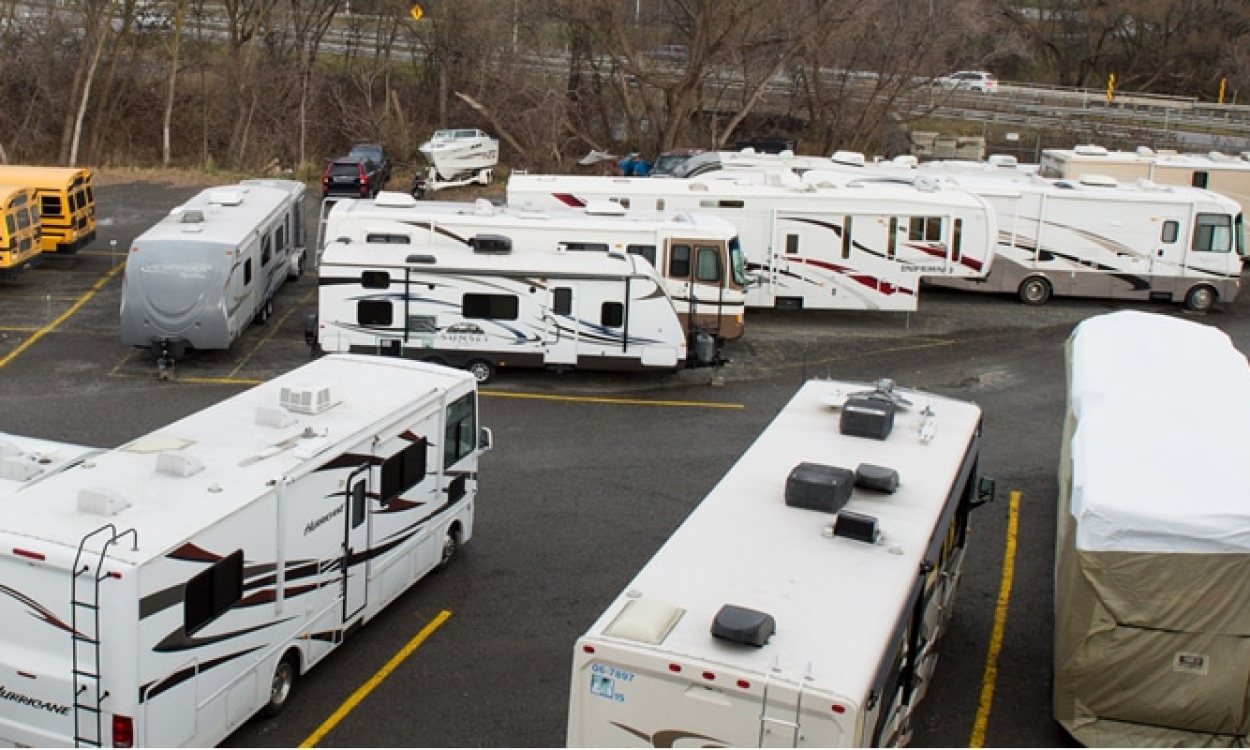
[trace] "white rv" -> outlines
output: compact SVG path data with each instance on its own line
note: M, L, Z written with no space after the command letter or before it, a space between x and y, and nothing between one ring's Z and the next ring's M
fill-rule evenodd
M866 184L845 180L827 180L805 175L798 180L711 179L665 179L513 174L507 184L508 204L517 207L580 206L609 199L633 211L699 211L723 216L736 226L748 266L747 307L789 309L846 309L909 311L917 309L920 280L934 277L980 277L989 272L997 230L993 210L984 200L965 192L922 181L916 184Z
M286 706L295 681L421 577L445 563L473 533L478 455L490 445L489 431L478 427L475 383L467 374L428 365L373 357L334 356L321 359L0 498L0 623L0 744L12 746L212 746L258 711L274 714Z
M657 267L687 331L701 332L723 340L736 340L744 333L745 265L734 226L723 218L699 213L626 214L620 204L605 202L582 209L556 207L532 210L494 206L482 198L475 203L418 201L403 193L383 192L374 200L337 201L325 217L325 238L363 243L439 244L468 254L479 240L506 238L511 244L511 253L545 254L587 252L640 254Z
M1054 582L1053 717L1081 744L1092 747L1241 747L1250 733L1250 597L1245 592L1250 554L1250 474L1246 473L1243 437L1250 418L1250 366L1229 336L1218 329L1172 316L1126 311L1086 319L1077 326L1067 344L1068 396L1059 469Z
M1134 151L1113 151L1097 145L1079 145L1071 149L1044 149L1040 160L1039 174L1044 177L1060 179L1077 179L1088 174L1103 175L1122 181L1131 181L1144 178L1159 184L1189 186L1212 190L1238 201L1244 213L1250 206L1250 152L1235 155L1213 152L1202 154L1155 151L1147 147L1140 147Z
M1035 175L994 165L944 164L938 162L921 165L921 173L937 174L991 202L997 212L999 233L997 255L990 273L982 279L933 278L929 283L966 290L1015 293L1027 304L1044 304L1052 295L1181 302L1191 310L1206 310L1218 301L1233 302L1239 291L1242 261L1246 248L1243 216L1236 201L1206 190L1180 186L1164 186L1146 181L1124 184L1109 178L1091 175L1072 180L1047 180Z
M331 241L321 256L317 320L307 337L315 352L352 352L413 358L469 369L480 382L486 382L502 367L673 371L687 364L687 334L653 266L641 256L620 252L513 253L511 240L497 235L477 235L471 249L430 240L420 231L393 242ZM716 355L710 337L699 337L693 360L709 360Z
M287 180L244 180L237 185L209 188L182 205L133 241L126 263L121 304L122 343L151 350L165 376L176 360L184 358L190 350L227 349L251 322L266 323L273 310L273 298L286 280L298 277L303 269L306 238L303 183Z
M974 404L879 383L877 388L832 380L806 383L757 440L575 644L566 743L578 747L782 747L895 746L907 742L913 713L925 693L936 664L939 641L949 622L964 555L969 511L992 495L992 481L978 478L982 412Z

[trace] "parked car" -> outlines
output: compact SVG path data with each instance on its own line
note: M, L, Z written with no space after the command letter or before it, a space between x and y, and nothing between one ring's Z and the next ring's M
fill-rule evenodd
M994 93L998 87L998 82L993 74L985 71L959 71L950 75L937 78L934 82L935 86L950 90L966 90L984 93Z
M346 158L356 158L367 159L378 165L379 173L379 180L378 189L384 188L390 180L392 175L392 161L384 145L372 143L363 143L352 146Z
M322 197L340 197L369 198L374 197L384 184L381 180L380 166L368 158L356 157L343 157L330 162L326 168L322 178Z

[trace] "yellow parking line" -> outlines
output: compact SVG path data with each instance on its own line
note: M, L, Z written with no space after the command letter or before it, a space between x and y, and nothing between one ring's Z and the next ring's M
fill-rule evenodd
M232 380L257 351L280 331L282 324L304 304L318 288L314 286L300 298L299 302L275 322L271 322L270 329L245 356L241 358L237 365L227 377Z
M519 393L499 391L480 391L480 395L504 398L611 404L626 405L681 407L697 407L719 409L744 409L744 404L694 401L672 401L582 396L568 396L548 394Z
M449 611L443 610L397 653L376 673L350 696L347 700L308 737L300 744L301 748L313 747L319 742L380 684L439 627L452 615Z
M103 288L125 266L118 266L113 268L98 280L87 293L81 296L63 313L47 325L39 329L7 355L0 359L0 368L6 366L14 359L45 335L55 329L75 313Z
M1018 490L1010 493L1010 506L1001 582L995 613L994 623L987 655L980 700L969 748L983 748L998 671L997 662L1001 650L1014 572L1014 560L1016 552L1019 510L1021 494Z

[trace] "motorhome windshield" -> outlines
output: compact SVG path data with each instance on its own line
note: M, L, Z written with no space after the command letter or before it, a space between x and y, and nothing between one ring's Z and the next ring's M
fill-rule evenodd
M1244 258L1246 255L1247 249L1245 237L1244 215L1239 213L1234 220L1234 234L1235 248L1238 255Z

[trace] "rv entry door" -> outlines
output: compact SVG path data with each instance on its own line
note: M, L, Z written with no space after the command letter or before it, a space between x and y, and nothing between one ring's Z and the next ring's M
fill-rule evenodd
M544 365L577 365L579 323L577 313L575 291L572 286L565 287L553 286L550 290L549 308L546 316L546 328L547 340L545 344Z
M349 476L345 493L345 531L342 563L343 579L343 620L345 624L362 610L366 602L368 526L367 522L369 466L365 465L352 472Z

